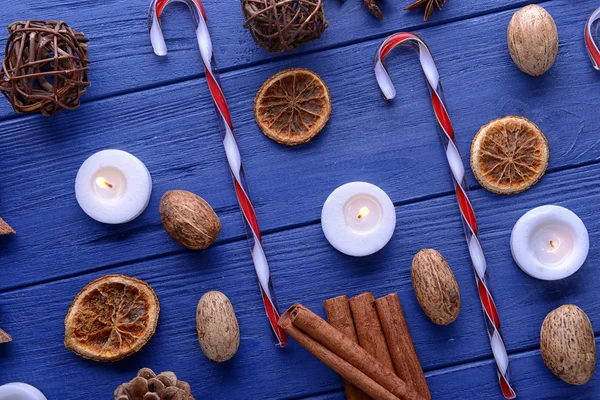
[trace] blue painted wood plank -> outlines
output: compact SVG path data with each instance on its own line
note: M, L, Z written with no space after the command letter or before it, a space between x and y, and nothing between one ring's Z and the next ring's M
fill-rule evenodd
M544 366L538 350L521 353L510 357L511 366L519 386L518 398L529 399L560 400L564 399L583 400L597 399L599 388L595 382L600 374L597 370L592 379L592 383L576 389L554 377ZM449 398L472 399L483 399L502 398L497 393L497 388L494 381L495 377L490 367L493 368L491 359L450 368L426 373L427 380L435 388L432 392L432 398L436 399ZM346 399L342 390L304 398L307 400ZM473 383L468 386L464 385L465 380ZM600 339L596 339L597 347L600 343Z
M10 267L0 270L0 290L182 251L164 235L157 212L159 197L169 189L188 189L206 198L224 222L220 241L241 238L244 232L204 78L85 104L80 110L51 118L29 117L0 123L1 172L4 184L0 188L0 214L19 231L18 235L3 242L2 262ZM229 99L261 227L267 232L318 221L323 201L335 187L351 180L365 180L380 185L398 205L451 192L452 186L420 69L413 54L404 51L390 57L390 72L398 87L398 98L392 104L382 101L371 71L372 55L379 41L375 40L224 74L223 84ZM598 161L600 154L596 132L600 131L600 121L594 117L597 110L596 91L600 76L591 66L583 46L580 26L593 2L585 0L577 8L565 1L548 2L548 10L556 16L562 44L556 65L543 78L533 79L517 71L505 48L505 31L511 11L457 22L419 32L427 39L438 62L463 159L467 164L471 139L481 125L506 114L524 115L540 125L550 139L550 170ZM267 139L256 126L252 112L254 95L264 80L277 71L294 65L312 68L324 78L333 96L332 120L314 141L296 148L285 148ZM75 172L86 157L109 146L131 151L147 164L154 178L154 192L147 212L134 222L121 226L104 226L89 219L77 206L73 190ZM511 197L509 202L517 204L520 197ZM478 187L469 171L471 185ZM489 207L486 202L475 210Z
M297 346L281 352L272 347L246 246L241 239L241 224L202 78L190 88L180 84L86 104L80 111L48 120L31 116L0 124L1 169L5 184L0 188L1 212L20 231L18 236L0 241L0 289L71 276L67 279L0 293L0 325L16 337L14 343L0 347L0 384L12 380L27 380L39 386L52 398L110 398L113 389L142 366L174 370L193 385L199 398L298 398L326 392L319 398L332 398L341 385L338 377ZM377 40L338 49L309 54L226 74L224 85L231 101L261 221L272 232L265 236L280 300L284 306L299 300L322 314L321 300L335 294L373 290L379 295L399 290L435 398L499 398L491 360L448 368L444 367L490 356L454 199L451 195L418 202L447 192L451 187L424 94L425 88L414 60L399 59L391 74L399 85L410 84L391 107L381 104L371 76L370 59ZM572 301L584 308L596 325L600 318L595 295L598 227L593 206L598 194L598 164L551 173L537 186L519 197L499 197L478 189L472 198L482 226L482 237L509 350L516 353L537 347L539 327L546 312L563 303ZM557 64L545 78L534 80L517 73L506 53L503 36L510 12L475 18L419 32L430 42L442 72L449 105L466 159L471 137L480 125L505 113L521 113L537 122L548 134L551 146L551 169L558 170L597 162L594 88L598 78L589 65L580 38L580 24L595 4L558 2L547 3L559 26L561 50ZM157 335L138 355L112 366L78 359L62 347L62 320L74 294L90 280L103 274L98 269L129 274L150 281L161 299L163 311ZM263 80L283 67L299 65L312 67L324 77L334 93L334 117L317 141L299 149L284 149L264 139L252 121L251 99ZM107 144L118 145L139 155L151 167L158 185L149 211L139 220L123 227L109 227L92 223L77 208L72 191L74 173L84 157ZM511 226L523 212L544 202L558 203L574 209L588 225L593 243L589 261L577 275L562 282L543 283L524 276L512 262L507 244ZM393 242L383 252L367 260L353 260L334 252L325 241L317 223L322 201L337 184L354 179L370 180L381 185L398 204L399 225ZM155 211L160 194L176 184L205 196L216 207L225 224L220 245L200 254L184 252L166 238ZM422 247L436 247L444 253L455 270L463 293L463 312L456 325L441 329L428 322L416 303L407 273L412 254ZM221 289L231 297L238 312L243 335L241 352L231 364L219 366L207 362L199 351L194 332L194 308L199 295L208 289ZM536 351L513 356L516 385L523 398L593 398L599 389L597 376L589 385L573 388L562 383L545 370ZM146 121L163 110L169 115L166 122ZM79 390L65 395L65 381ZM198 121L207 121L206 131L197 132ZM387 118L396 112L403 117L400 123ZM189 53L196 52L190 39Z
M164 30L171 56L162 59L152 54L147 28L147 12L150 0L123 1L119 0L95 1L63 0L21 0L4 7L0 16L1 29L16 20L39 19L61 19L83 32L90 38L90 57L93 62L90 77L93 83L85 100L108 96L120 93L158 85L162 82L189 79L203 73L190 15L185 6L180 4L169 5L164 14ZM468 0L455 0L445 6L443 13L435 13L427 24L423 24L421 11L407 12L402 9L409 4L408 0L383 2L382 8L386 17L381 23L369 13L360 1L339 4L334 1L325 1L325 9L330 25L321 39L305 46L295 53L287 53L283 57L321 50L375 36L381 37L397 29L413 29L525 4L528 1L500 0L490 0L474 3ZM243 17L239 1L204 0L204 4L207 12L216 55L220 68L228 69L281 58L281 56L270 56L254 42L247 30L243 28ZM10 107L0 102L0 119L11 115ZM5 34L0 34L0 46L4 48Z
M141 366L149 366L158 370L171 369L190 382L201 398L299 398L340 388L340 381L334 374L294 343L287 350L277 350L273 346L244 240L212 247L201 253L186 253L113 268L105 272L128 274L147 281L154 287L161 302L161 317L155 337L136 355L116 364L100 364L82 359L63 348L63 318L74 296L86 283L103 274L97 272L0 294L0 324L15 338L13 343L0 347L0 382L25 379L40 387L52 398L62 395L71 398L107 398L119 382L130 379ZM299 301L323 315L322 300L343 293L351 295L370 289L378 296L393 292L399 293L417 351L425 369L432 371L431 390L441 398L492 398L499 397L493 364L488 362L444 378L434 371L455 365L488 358L491 354L456 205L452 195L397 207L398 228L390 244L379 253L366 259L351 258L331 250L317 224L266 235L265 246L269 249L277 293L281 304L286 306ZM472 192L474 206L489 204L479 212L483 246L488 256L489 272L509 352L513 353L535 349L539 342L539 331L544 315L562 303L576 303L587 312L598 334L600 330L596 289L600 283L600 276L594 267L600 260L599 246L600 222L595 216L594 201L600 194L600 164L552 173L534 189L521 195L517 203L509 197L499 197L480 189ZM512 261L509 248L510 229L524 211L545 203L561 204L579 214L589 229L591 246L589 259L577 274L560 282L541 282L526 276ZM462 306L458 321L446 327L439 327L428 321L416 302L410 280L410 263L413 255L423 247L435 247L448 259L461 289ZM240 351L232 361L223 365L212 364L202 355L197 342L194 323L196 303L204 291L221 290L230 297L239 318L242 335ZM540 388L559 388L558 393L567 393L565 388L535 360L514 372L518 391L523 384L527 393L533 393L534 379L540 395L548 396L554 393ZM589 385L568 388L571 397L582 398L599 389L600 381L595 378ZM64 392L64 381L78 388L77 397ZM579 195L569 195L570 189Z

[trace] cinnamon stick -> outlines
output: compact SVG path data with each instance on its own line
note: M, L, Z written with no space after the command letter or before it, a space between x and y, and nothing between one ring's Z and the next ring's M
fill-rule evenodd
M12 337L7 333L1 329L0 330L0 344L3 343L7 343L12 341Z
M341 376L345 381L350 382L360 388L375 399L388 400L398 400L398 398L366 375L358 369L347 362L328 349L295 326L288 320L289 324L285 325L280 324L287 334L294 339L317 358Z
M389 350L397 375L416 390L419 394L428 400L432 398L420 363L404 316L399 299L397 294L388 294L388 295L376 300L375 305L388 346Z
M349 302L360 346L366 350L384 365L392 371L394 371L394 366L375 306L373 293L367 292L351 298Z
M358 343L358 339L355 328L354 323L346 295L343 295L333 298L324 301L324 306L329 324L338 330L355 343ZM362 391L348 381L344 379L344 387L347 400L366 400L370 398Z
M369 353L317 315L300 304L296 304L289 308L281 317L278 325L287 332L293 324L306 334L343 360L358 369L368 377L386 389L401 400L425 400L423 397L385 366ZM366 393L372 395L361 382L350 381ZM315 350L307 347L310 352Z

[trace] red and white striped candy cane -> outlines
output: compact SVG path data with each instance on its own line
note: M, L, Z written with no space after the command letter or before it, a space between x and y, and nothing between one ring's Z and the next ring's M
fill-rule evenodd
M600 18L600 8L597 8L591 15L588 19L585 28L584 37L587 50L593 65L596 70L600 70L600 50L597 45L594 39L594 35L596 35L592 33L592 25L597 22Z
M232 176L237 197L244 219L247 234L251 249L252 256L261 291L264 304L275 339L275 344L282 347L286 345L287 341L284 331L277 324L279 317L279 310L276 299L269 267L262 244L261 235L254 208L251 202L244 171L238 146L233 132L233 128L228 106L221 87L212 48L212 42L207 28L205 11L200 0L153 0L150 6L148 19L151 42L155 54L162 56L168 54L160 23L161 14L167 4L178 1L185 3L191 9L194 20L196 35L201 56L204 66L208 84L214 103L222 134L224 147Z
M509 360L500 329L500 323L497 310L488 285L487 266L482 248L478 236L478 227L472 206L467 196L467 189L464 166L454 140L454 131L447 112L437 69L429 49L424 41L418 36L412 33L402 32L391 35L385 39L378 48L375 58L375 76L386 101L395 98L396 91L383 63L385 58L391 50L400 45L409 45L418 53L421 65L430 89L431 99L440 132L441 137L453 178L458 203L461 213L469 251L474 269L478 291L484 312L487 330L491 343L491 347L496 363L500 386L504 397L508 399L516 398L516 394L510 382Z

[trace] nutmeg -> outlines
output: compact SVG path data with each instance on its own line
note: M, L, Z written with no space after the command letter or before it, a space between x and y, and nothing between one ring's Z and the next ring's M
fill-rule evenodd
M198 303L196 315L196 323L198 338L201 348L204 353L211 361L218 362L223 362L232 358L236 353L239 347L240 341L240 334L239 325L232 304L226 295L217 291L211 291L204 294L201 298Z
M221 230L221 223L218 217L212 208L206 201L196 194L182 190L173 190L165 193L160 201L159 212L164 228L171 238L180 244L192 250L200 250L205 249L215 242Z
M447 325L456 320L460 311L460 293L458 285L453 273L444 257L440 253L433 249L421 249L414 257L412 263L411 274L414 291L418 302L431 321L439 325Z
M585 312L575 305L566 304L550 312L543 321L540 334L540 345L541 355L545 364L551 372L567 383L575 385L581 385L587 383L593 376L596 364L596 346L593 328L589 319Z
M523 72L535 77L539 76L546 72L553 64L556 58L558 51L558 32L554 21L552 17L543 7L536 5L528 5L515 13L510 21L507 32L508 45L510 54L517 67Z

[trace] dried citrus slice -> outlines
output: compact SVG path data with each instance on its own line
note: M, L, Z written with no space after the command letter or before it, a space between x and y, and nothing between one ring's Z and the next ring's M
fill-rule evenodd
M158 299L152 288L145 282L122 275L107 275L92 282L83 288L75 298L65 318L65 346L82 357L98 361L117 361L137 352L153 335L157 326L159 311L159 304Z
M483 187L492 192L502 194L512 194L522 192L535 184L545 172L548 164L549 154L547 139L536 124L525 118L516 116L508 116L493 121L483 126L475 136L471 148L471 167L476 178Z
M328 88L318 75L308 69L294 68L279 72L267 80L258 91L254 104L255 120L265 135L278 143L292 146L308 142L321 131L329 119L331 112L331 101Z

